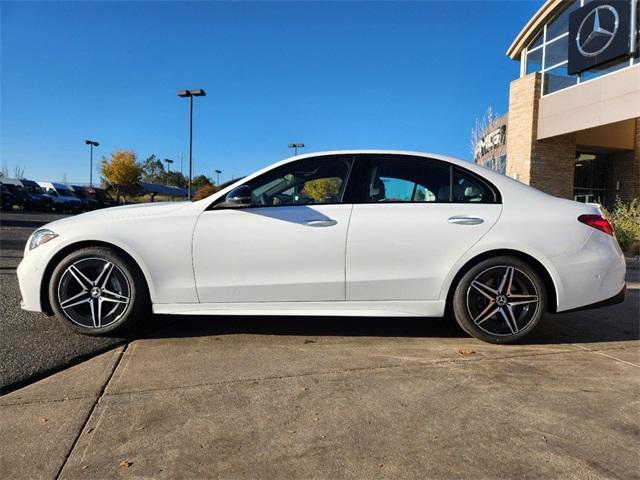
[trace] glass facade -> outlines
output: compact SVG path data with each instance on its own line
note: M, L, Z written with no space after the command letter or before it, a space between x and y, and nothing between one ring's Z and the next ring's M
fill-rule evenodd
M637 52L635 58L624 57L609 64L586 71L578 75L567 75L569 31L569 14L586 3L590 0L575 0L567 3L567 7L550 22L545 25L540 33L528 46L523 53L522 59L524 63L521 74L525 75L536 72L542 72L542 94L545 95L598 77L636 63L640 63Z

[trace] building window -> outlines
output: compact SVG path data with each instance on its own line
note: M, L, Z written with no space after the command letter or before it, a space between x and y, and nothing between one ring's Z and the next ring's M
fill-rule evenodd
M506 155L501 155L498 157L493 157L488 159L483 162L483 166L489 168L498 172L498 173L505 174L506 172Z
M579 78L575 75L571 76L567 74L567 64L565 63L560 66L547 70L544 74L543 94L551 93L568 87L576 84Z

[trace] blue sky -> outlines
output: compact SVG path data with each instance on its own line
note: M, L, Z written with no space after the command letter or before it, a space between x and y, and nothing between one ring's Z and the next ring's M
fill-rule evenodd
M196 99L194 119L194 172L211 175L216 168L223 171L221 181L244 174L290 155L287 142L305 142L308 151L348 148L387 148L429 151L470 159L469 138L474 119L490 105L500 112L507 111L509 82L518 76L518 64L506 58L505 50L542 1L477 2L285 2L281 3L215 2L3 2L1 6L1 159L12 174L16 165L24 167L27 178L89 182L87 137L101 142L94 158L119 148L133 149L141 160L151 154L176 160L172 168L179 168L179 154L188 155L188 102L175 94L181 88L204 88L208 96Z

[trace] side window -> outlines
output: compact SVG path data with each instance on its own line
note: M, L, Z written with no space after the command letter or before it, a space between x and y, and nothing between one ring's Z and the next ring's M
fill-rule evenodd
M252 206L259 206L302 205L336 203L340 203L350 168L353 160L351 156L321 156L301 160L284 165L248 182L249 186L252 190Z
M487 184L473 175L461 169L453 167L453 178L452 201L458 203L476 202L477 203L492 203L496 201L495 194Z
M370 202L448 202L450 191L450 169L447 164L424 158L387 155L379 155L372 158L368 181L368 186L365 201Z

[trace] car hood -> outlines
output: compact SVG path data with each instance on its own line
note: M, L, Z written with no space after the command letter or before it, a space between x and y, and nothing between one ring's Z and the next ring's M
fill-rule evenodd
M57 220L46 225L47 228L55 228L61 226L70 226L85 222L104 222L130 218L154 216L158 216L170 213L191 204L191 202L163 202L161 203L150 203L111 207L84 213L82 214Z

